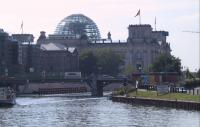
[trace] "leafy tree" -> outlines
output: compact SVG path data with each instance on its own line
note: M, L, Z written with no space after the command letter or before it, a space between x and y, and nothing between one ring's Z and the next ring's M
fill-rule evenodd
M180 59L173 56L171 55L163 54L159 57L158 58L153 64L152 63L151 70L154 72L176 72L180 73L181 71L181 61Z
M96 51L95 55L92 51L83 52L80 56L80 69L83 74L88 76L89 75L93 73L103 74L114 75L118 74L120 70L120 67L123 63L123 61L120 55L117 54L112 51L108 50L101 50L103 49Z
M189 70L188 68L186 71L186 78L189 79L194 79L194 77Z
M197 78L200 78L200 68L197 73Z
M101 69L99 73L103 74L114 75L118 74L120 71L120 67L123 63L123 61L120 55L117 54L110 50L100 50L98 51L97 52L97 61L98 67L102 68Z
M133 73L135 70L135 68L131 65L127 65L126 67L125 65L123 72L125 75L129 75Z
M80 69L84 76L85 75L90 75L92 73L96 73L97 69L97 59L95 55L90 51L86 51L88 52L83 52L80 56L80 64L79 62L80 66Z

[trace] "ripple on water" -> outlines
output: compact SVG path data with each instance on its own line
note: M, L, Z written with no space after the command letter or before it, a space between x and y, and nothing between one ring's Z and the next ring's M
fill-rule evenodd
M113 102L109 100L105 97L101 98L79 97L69 97L64 96L50 97L21 97L16 100L18 104L11 108L0 108L0 127L63 127L124 127L173 127L189 127L187 126L196 127L200 127L200 112L195 111L191 111L179 110L167 108L159 108L148 106L129 105L120 103Z

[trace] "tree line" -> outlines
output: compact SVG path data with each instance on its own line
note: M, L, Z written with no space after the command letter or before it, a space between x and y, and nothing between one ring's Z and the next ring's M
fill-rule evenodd
M81 71L83 75L87 76L93 73L99 74L116 75L120 73L129 74L134 73L132 72L136 71L134 67L129 65L125 66L124 65L123 56L120 55L111 50L101 49L94 52L90 51L86 51L80 54L80 71ZM151 66L149 71L152 72L176 72L181 73L181 60L172 55L162 54L156 60Z
M120 71L120 66L122 66L124 64L122 56L119 55L110 50L103 49L105 50L99 50L94 53L91 51L86 51L81 54L80 55L80 71L81 71L83 75L87 76L93 73L100 74L115 75L119 73Z

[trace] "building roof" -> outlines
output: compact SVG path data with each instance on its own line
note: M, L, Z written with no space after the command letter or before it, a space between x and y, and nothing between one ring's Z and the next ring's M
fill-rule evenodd
M77 49L74 47L67 47L64 45L57 43L50 43L46 44L41 44L40 48L41 50L50 51L69 51L71 53L75 53L73 52Z
M55 31L55 35L64 35L68 37L69 38L81 38L81 36L85 35L91 40L99 39L101 38L99 30L96 24L93 20L86 16L82 14L73 14L63 19L57 26Z

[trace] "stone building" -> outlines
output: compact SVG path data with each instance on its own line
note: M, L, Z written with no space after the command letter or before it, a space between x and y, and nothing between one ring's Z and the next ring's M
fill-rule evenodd
M31 34L12 34L12 39L18 42L18 62L21 67L21 69L20 67L22 73L25 72L29 72L29 71L31 67L32 61L33 63L32 58L33 58L32 55L36 55L38 54L34 52L34 48L35 49L33 44L34 40L34 36Z
M5 76L12 76L16 74L16 72L17 74L19 70L18 59L18 42L13 40L8 34L9 33L4 32L3 29L0 29L0 77Z
M78 65L78 53L76 49L77 48L70 47L60 44L52 43L37 45L33 44L33 35L29 34L13 34L12 37L15 40L19 42L19 48L18 52L19 52L18 58L19 64L20 62L22 72L29 73L37 73L41 74L45 72L47 74L52 74L65 72L78 71L79 66ZM45 35L45 33L41 32L41 35ZM42 36L40 39L44 39L46 38Z
M164 31L154 31L150 25L143 24L139 25L129 25L128 30L128 36L127 41L113 41L111 38L111 32L108 33L108 38L104 39L100 39L100 33L95 23L89 18L81 14L76 14L65 18L66 20L62 20L62 27L60 27L60 22L58 25L55 33L50 35L46 38L45 32L42 32L37 42L37 45L53 43L57 44L61 44L70 47L76 47L79 54L85 50L90 50L96 52L97 50L106 49L112 50L124 58L125 66L131 66L137 71L151 71L150 68L151 64L163 53L168 54L171 52L170 45L166 40L167 36L168 36L168 32ZM79 26L83 19L87 19L89 21L83 21L87 24L93 24L93 31L89 30L87 25L84 27L80 27L82 32L79 32L79 36L73 36L76 30L74 26ZM89 35L99 35L98 38L92 38L88 36ZM87 35L88 37L84 38L83 39L83 35ZM65 30L69 30L70 28L70 32Z
M76 48L71 47L67 47L63 45L54 43L50 43L48 44L41 44L40 49L40 63L37 65L41 65L40 66L39 70L44 72L44 71L48 73L56 73L73 72L77 72L79 68L78 67L78 53L76 49Z

